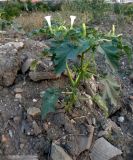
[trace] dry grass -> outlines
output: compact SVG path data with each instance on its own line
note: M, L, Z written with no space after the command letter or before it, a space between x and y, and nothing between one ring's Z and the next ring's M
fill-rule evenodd
M63 24L70 25L70 15L75 15L77 16L76 23L77 24L79 24L83 22L88 22L89 18L89 15L86 13L83 14L75 12L65 11L60 11L58 12L49 12L45 13L39 12L25 13L24 12L21 16L17 17L15 21L20 25L21 25L24 30L24 31L29 32L30 32L35 29L41 28L43 26L44 20L44 16L49 15L51 15L53 20Z
M40 12L35 12L31 13L23 13L21 16L17 17L15 21L20 25L21 25L23 29L27 32L29 32L35 29L39 28L43 26L44 17L44 13Z

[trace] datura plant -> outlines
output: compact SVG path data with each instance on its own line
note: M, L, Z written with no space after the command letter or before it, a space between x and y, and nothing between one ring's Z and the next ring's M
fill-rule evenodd
M71 22L70 26L52 26L51 20L51 16L44 17L47 21L51 36L52 37L50 47L44 50L44 53L51 56L54 66L56 74L61 75L65 71L67 71L67 74L70 81L70 86L69 90L63 92L59 90L54 88L50 88L46 90L43 96L42 115L43 120L47 114L47 113L55 111L55 105L61 93L65 94L66 92L68 98L65 104L66 109L69 110L74 106L76 101L78 97L78 87L82 80L91 78L94 74L97 78L99 76L96 71L95 55L100 53L104 55L106 64L111 68L113 72L117 71L119 64L120 57L127 54L129 61L131 56L131 49L128 45L124 44L122 39L122 35L115 35L115 25L112 29L108 34L104 34L92 28L88 28L84 23L79 27L74 27L74 22L77 16L70 16ZM112 85L110 89L111 81L108 81L106 75L106 84L107 88L104 93L100 95L96 94L92 98L104 112L107 118L108 114L108 109L106 99L109 98L112 100L112 104L116 104L115 98L112 94L111 91L115 92L116 87L118 91L119 86L117 84L114 86Z

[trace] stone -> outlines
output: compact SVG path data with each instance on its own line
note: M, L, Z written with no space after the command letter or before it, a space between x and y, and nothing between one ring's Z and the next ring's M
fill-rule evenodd
M41 110L38 108L34 107L30 107L29 109L28 107L27 114L28 114L34 117L38 116L39 114L40 116Z
M129 100L133 100L133 96L128 97L131 99Z
M121 147L125 146L125 135L122 130L115 122L110 119L106 119L104 123L106 124L102 125L102 128L105 130L101 130L98 135L98 137L103 137L112 144L119 148L123 148Z
M130 108L133 113L133 102L130 102L129 105Z
M16 93L22 93L23 91L23 89L21 88L15 88L14 91Z
M20 103L22 99L22 95L19 93L18 92L15 96L15 101L20 101Z
M95 142L90 154L90 156L91 160L110 160L115 157L122 154L122 151L111 144L105 139L103 138L99 138L99 139L95 141L97 142Z
M72 158L65 152L63 148L59 146L54 143L52 143L51 154L51 159L54 160L72 160Z
M22 143L20 145L20 149L23 149L25 145Z
M37 155L10 155L6 157L5 156L5 160L7 158L9 160L39 160Z
M0 29L0 34L6 34L8 32L4 31L1 31Z
M34 134L37 136L38 135L41 133L41 130L36 121L33 121L32 125Z
M91 125L88 126L89 135L85 136L87 135L72 135L64 136L64 138L62 138L60 142L62 146L67 146L67 149L66 149L68 153L74 157L76 157L80 155L83 151L88 150L89 150L92 143L93 136L94 132L94 127Z
M86 99L87 97L86 103L87 107L92 108L94 104L93 105L92 97L90 95L86 94L85 95Z
M36 81L45 80L52 80L50 79L55 80L59 78L55 73L48 71L42 71L40 72L30 72L29 75L30 79L36 82Z
M19 93L18 92L15 96L16 99L21 99L22 97L23 96Z
M3 86L8 86L12 85L16 77L17 73L20 68L20 62L18 54L17 54L19 49L20 49L25 45L21 42L10 42L3 45L0 45L0 85Z
M119 118L118 116L118 121L121 123L123 123L125 120L124 116L120 116Z
M37 99L33 99L33 102L36 103L37 101Z
M96 94L98 87L98 86L94 77L92 75L92 78L88 80L87 79L84 83L86 91L86 93L90 95L90 96L94 96Z
M133 73L131 73L129 77L130 80L133 84Z
M21 117L17 116L16 115L13 119L16 124L19 125L21 121Z
M30 58L26 59L26 60L23 64L21 68L23 74L25 74L29 69L34 59Z

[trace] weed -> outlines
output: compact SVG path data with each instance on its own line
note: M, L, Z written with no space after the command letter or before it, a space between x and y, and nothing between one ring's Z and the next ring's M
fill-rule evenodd
M65 104L66 110L70 111L72 107L75 103L78 98L78 87L83 80L91 78L93 75L100 78L96 71L95 59L95 55L99 52L104 55L106 64L111 68L114 73L118 69L120 57L126 54L130 60L131 54L131 49L127 45L123 44L122 35L115 35L115 27L113 26L112 30L107 34L102 33L92 28L88 28L83 22L82 27L73 27L73 22L75 18L74 15L71 19L71 25L68 27L61 25L51 25L50 21L51 17L46 17L48 24L49 32L47 32L53 39L51 42L50 48L44 50L45 56L50 54L52 56L52 60L54 64L55 72L57 75L62 74L66 70L67 70L69 81L70 79L70 86L69 95ZM116 105L116 98L112 95L119 95L117 91L118 87L117 83L112 83L111 76L107 75L106 77L102 75L102 81L106 84L106 88L103 92L103 96L97 94L93 95L92 99L93 99L104 112L107 118L108 114L107 99L109 99L112 105ZM52 105L50 107L54 108L55 102L52 101L58 98L50 99L51 97L55 97L55 90L50 90L50 94L49 101L51 101ZM45 97L49 93L48 89L44 95ZM42 109L46 107L47 109L47 105L45 102ZM73 66L70 66L71 62L73 62ZM42 117L45 118L46 114ZM46 31L44 28L44 32ZM92 70L90 66L92 66ZM68 93L68 91L65 92Z

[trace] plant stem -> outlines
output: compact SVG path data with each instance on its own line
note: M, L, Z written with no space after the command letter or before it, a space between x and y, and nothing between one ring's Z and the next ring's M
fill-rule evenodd
M84 73L83 69L84 55L86 53L82 53L81 57L81 61L80 72L77 77L75 81L75 87L77 87L83 75L83 71Z
M83 36L85 39L86 35L86 27L85 23L82 24L83 32Z
M68 74L68 76L70 80L72 86L76 85L75 84L74 80L73 80L71 71L70 71L67 61L66 63L66 67Z

